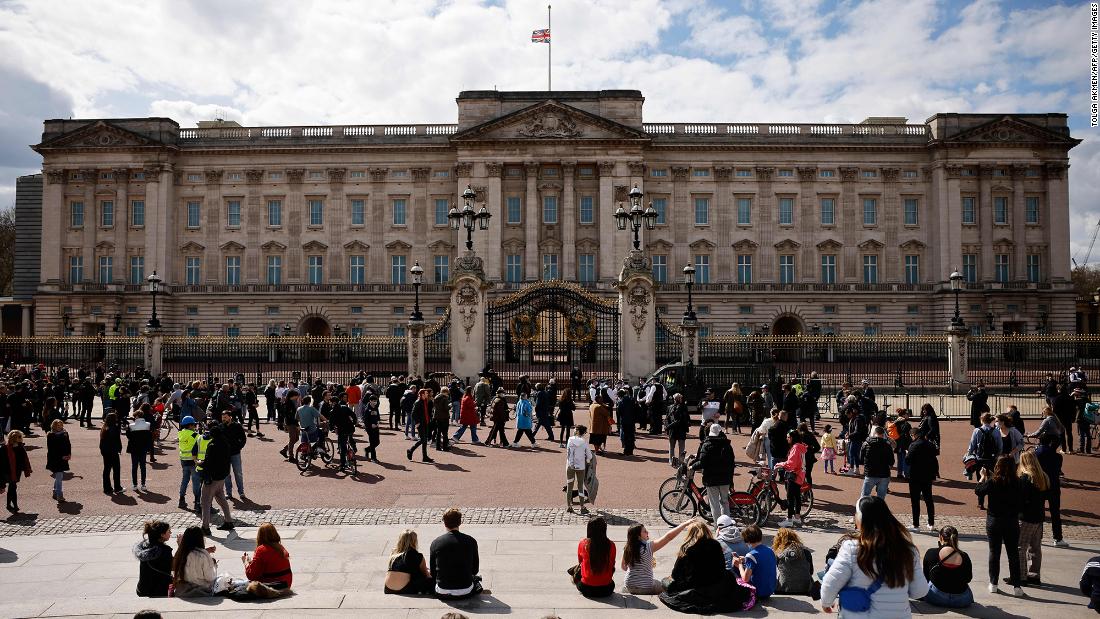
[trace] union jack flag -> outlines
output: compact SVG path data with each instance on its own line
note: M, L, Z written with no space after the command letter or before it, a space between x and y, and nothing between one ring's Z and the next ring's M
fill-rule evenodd
M551 42L551 38L550 29L542 29L538 30L533 30L531 37L531 42L541 43L545 43L549 44Z

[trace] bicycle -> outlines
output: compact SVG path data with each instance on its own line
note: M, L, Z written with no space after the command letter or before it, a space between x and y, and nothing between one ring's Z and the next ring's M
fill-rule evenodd
M179 426L166 415L163 412L157 415L156 422L158 429L158 440L162 442L168 439L174 429L178 434Z
M778 487L776 482L777 472L765 466L749 468L751 479L747 493L755 498L759 505L757 525L762 527L777 505L786 510L786 501L780 498ZM800 515L803 519L807 517L813 508L813 492L811 484L804 482L801 486L800 500L801 504Z
M319 458L327 466L331 464L333 460L333 452L330 447L331 439L322 434L322 430L319 427L317 431L318 436L317 440L311 443L303 431L302 440L296 450L295 455L295 462L298 469L303 473L308 470L314 458Z
M659 496L659 511L663 520L671 526L676 526L699 515L713 522L714 518L710 512L710 505L703 490L694 481L694 471L689 471L687 462L679 464L677 476L685 480L684 488L675 488ZM757 522L759 508L756 498L745 492L731 492L729 498L729 509L731 517L737 522L746 523Z

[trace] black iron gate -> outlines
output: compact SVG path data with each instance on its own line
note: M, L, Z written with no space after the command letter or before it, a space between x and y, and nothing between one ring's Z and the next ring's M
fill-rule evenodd
M559 385L568 385L571 371L575 367L580 369L584 380L592 378L610 379L618 376L620 365L620 345L619 340L620 314L617 300L603 299L574 284L558 281L535 283L513 294L489 303L486 318L486 361L509 386L515 385L521 375L528 375L533 382L545 382L554 377Z

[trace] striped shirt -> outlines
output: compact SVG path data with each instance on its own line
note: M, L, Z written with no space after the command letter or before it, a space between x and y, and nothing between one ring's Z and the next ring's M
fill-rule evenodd
M653 562L652 541L645 541L640 544L637 560L632 565L628 566L627 575L625 582L627 588L637 588L642 589L652 587L654 581L653 572Z

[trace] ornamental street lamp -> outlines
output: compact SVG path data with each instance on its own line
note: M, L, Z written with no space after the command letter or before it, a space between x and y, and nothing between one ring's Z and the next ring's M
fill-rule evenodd
M633 247L635 251L640 249L639 231L644 225L647 230L654 230L658 214L651 203L644 211L641 206L643 194L636 183L628 195L631 206L629 211L625 210L621 203L614 214L618 230L625 230L629 223L633 233Z
M160 329L161 325L157 316L156 305L156 300L159 290L159 286L162 280L155 271L146 279L149 283L152 297L152 312L151 317L146 326L150 329Z
M683 315L683 322L697 322L697 317L693 308L692 297L692 291L695 280L696 269L693 265L689 264L683 268L683 269L688 295L687 308Z
M472 232L476 226L480 230L488 230L491 215L483 203L480 210L474 212L474 201L477 195L469 184L461 196L465 205L460 212L453 204L448 214L451 229L456 231L464 227L467 232L466 248L472 251L473 247Z
M963 276L956 269L949 277L951 290L953 291L955 298L954 316L951 320L951 327L960 329L965 328L965 323L960 313L959 299L959 295L961 291Z
M412 276L415 294L414 309L410 316L410 320L415 321L423 321L423 316L420 310L419 301L419 292L424 271L417 260L410 270Z
M292 327L290 323L288 322L289 323L284 323L283 327L283 331L284 337L288 337L290 336L292 331Z

